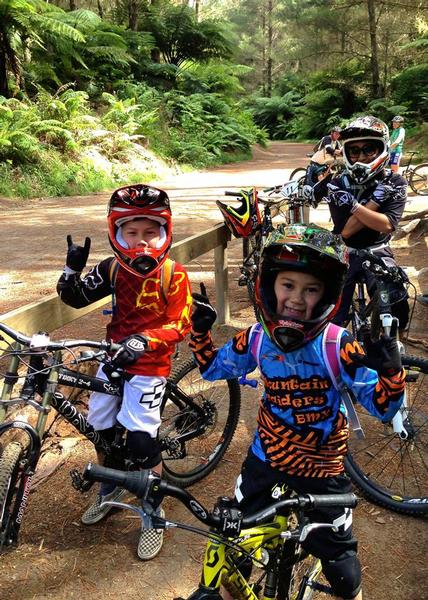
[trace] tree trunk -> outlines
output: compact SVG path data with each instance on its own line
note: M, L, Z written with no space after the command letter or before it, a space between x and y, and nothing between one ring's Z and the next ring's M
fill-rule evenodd
M9 91L7 73L6 61L6 57L5 53L1 50L1 43L0 45L0 95L1 95L7 98L9 97Z
M76 1L74 0L69 0L69 7L70 11L73 11L77 9Z
M137 31L138 19L138 0L129 0L128 3L128 25L129 29L133 31Z
M97 3L98 13L101 19L102 18L103 20L104 16L104 10L102 5L101 0L97 0Z
M266 38L266 21L265 12L262 7L262 88L263 96L266 96L267 92L267 61Z
M195 0L194 4L194 8L195 12L196 20L199 21L200 11L201 0Z
M370 60L371 64L372 84L372 92L373 98L377 98L382 97L382 93L379 72L378 54L377 33L377 29L375 9L375 0L367 0L367 4L369 24L370 43L371 51L371 56Z
M266 81L266 86L267 96L270 97L272 96L272 56L273 34L272 16L273 8L273 0L268 0L267 5L268 10L267 13L267 58Z

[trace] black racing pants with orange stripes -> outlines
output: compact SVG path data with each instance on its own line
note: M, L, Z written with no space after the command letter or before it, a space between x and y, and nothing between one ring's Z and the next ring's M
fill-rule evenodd
M304 549L321 560L324 574L336 595L349 600L357 595L361 587L361 568L357 553L357 540L353 537L352 526L352 511L348 509L330 507L311 511L310 516L314 522L336 523L336 532L331 528L324 528L313 531L302 545ZM236 485L235 498L244 514L259 510L270 504L282 494L286 489L300 493L324 494L345 493L352 491L350 480L344 474L329 478L310 478L291 476L271 467L269 463L261 461L250 449L241 469Z

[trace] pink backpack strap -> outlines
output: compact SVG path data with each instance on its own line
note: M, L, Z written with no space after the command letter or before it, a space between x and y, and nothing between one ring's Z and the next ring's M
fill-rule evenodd
M260 323L254 325L250 334L250 338L249 342L250 346L250 351L259 368L260 366L260 353L261 345L263 338L263 333L264 335L263 329Z
M341 384L340 361L339 357L340 355L340 343L343 330L344 329L333 323L329 323L325 329L323 335L322 346L325 362L330 376L335 387L339 391L341 391Z
M343 329L334 323L329 323L325 329L323 334L322 345L322 349L325 363L331 379L336 390L341 394L341 398L346 410L349 422L353 430L360 439L365 437L357 414L354 405L353 397L349 389L343 381L341 376L340 357L340 346Z

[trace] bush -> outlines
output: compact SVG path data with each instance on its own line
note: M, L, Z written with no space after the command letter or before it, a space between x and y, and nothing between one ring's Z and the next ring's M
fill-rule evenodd
M408 68L404 70L393 78L391 86L391 92L392 98L395 102L407 106L409 111L414 111L417 117L421 120L428 121L428 63L424 63Z

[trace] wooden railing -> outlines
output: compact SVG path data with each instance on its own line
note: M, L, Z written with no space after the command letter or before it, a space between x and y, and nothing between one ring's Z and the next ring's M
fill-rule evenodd
M170 257L184 265L200 256L214 249L214 264L216 305L218 314L218 321L221 325L229 320L228 282L227 244L230 238L229 232L224 224L219 224L210 229L182 240L172 245ZM41 330L51 332L111 302L111 297L107 297L86 307L79 309L72 308L64 304L55 293L42 300L32 303L11 311L0 316L0 321L28 335Z

